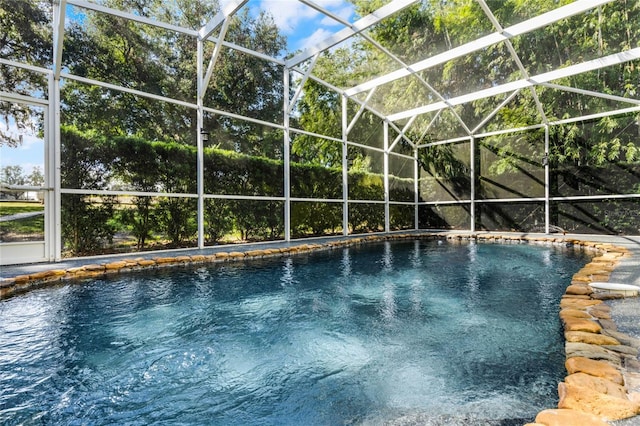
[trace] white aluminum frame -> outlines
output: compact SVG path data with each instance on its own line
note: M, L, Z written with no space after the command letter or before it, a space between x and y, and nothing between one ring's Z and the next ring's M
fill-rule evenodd
M46 226L48 259L58 260L62 257L60 202L61 194L73 194L196 198L198 202L198 248L204 248L204 200L211 199L282 201L284 205L284 241L291 241L291 202L343 203L343 235L349 235L349 204L384 204L385 213L384 232L391 232L389 206L394 205L414 205L414 228L419 229L419 207L425 205L470 205L470 230L475 232L476 206L483 203L514 202L545 202L545 230L549 233L549 211L551 202L568 201L640 198L640 194L614 194L598 196L552 197L549 190L549 164L545 165L545 197L506 199L476 199L476 139L490 136L545 128L545 153L549 152L549 126L602 118L608 116L640 112L640 100L556 84L556 80L640 59L640 46L533 76L529 76L511 43L511 39L609 3L615 0L578 0L504 29L484 0L476 0L495 29L491 34L412 64L407 64L367 34L368 29L404 9L415 4L420 0L393 0L376 11L353 22L343 19L311 0L295 0L345 26L342 30L286 60L263 54L224 40L232 18L249 0L230 0L219 14L197 31L107 7L88 0L59 0L53 3L53 62L50 69L0 58L0 64L22 68L48 77L47 101L0 91L0 98L46 105L47 186L51 188L47 204L50 209ZM228 194L208 194L204 192L203 140L200 131L197 138L197 191L193 194L123 191L91 191L60 187L60 86L62 78L197 110L198 129L203 129L205 112L283 130L284 173L283 196L247 196ZM161 28L194 38L197 58L197 92L191 103L74 75L64 71L62 59L67 5ZM214 74L215 65L223 46L284 67L283 124L268 122L209 107L204 104L204 95ZM417 73L501 42L505 43L523 78L518 80L446 99ZM290 152L292 134L304 134L342 144L342 170L343 192L341 200L291 197ZM470 199L419 202L420 165L418 161L420 149L460 142L470 142ZM322 53L358 34L398 64L400 69L347 89L334 86L313 74L316 62ZM341 98L341 138L335 138L291 127L290 120L308 79L317 82ZM348 181L348 150L352 146L383 154L384 200L349 200ZM629 107L559 120L549 121L537 94L537 86L618 102ZM404 77L415 77L439 101L387 115L370 105L377 88ZM531 90L541 122L529 126L485 132L480 131L524 89ZM389 155L413 159L414 202L391 202L389 191ZM383 148L369 146L349 140L349 135L366 110L381 120L384 135ZM453 107L504 94L506 98L473 128L469 128ZM444 110L449 109L467 135L456 138L421 142ZM437 112L418 140L413 140L407 135L418 116L430 112ZM413 148L413 156L393 152L402 138ZM204 61L205 43L215 42L215 47L206 67ZM294 95L289 98L292 71L300 74ZM348 118L348 102L353 102L358 108L353 117ZM394 129L398 135L390 141L389 129ZM356 97L362 92L369 92L363 101ZM303 70L300 65L307 61L308 65ZM397 121L406 119L400 126Z
M11 189L40 192L44 193L44 212L43 239L38 241L0 242L0 265L7 265L17 263L28 263L58 260L56 249L57 245L55 239L56 219L59 215L56 193L56 176L55 171L56 157L54 130L55 121L51 100L21 95L16 95L5 92L0 92L0 101L20 104L43 109L43 116L44 144L43 148L44 168L43 172L45 179L43 186L35 186L25 185L11 186ZM51 73L47 73L49 91L53 90L53 79Z
M347 96L352 96L357 94L402 78L447 62L498 43L548 25L558 21L592 9L615 0L578 0L571 3L507 28L500 32L496 32L429 58L388 74L351 88L345 91Z

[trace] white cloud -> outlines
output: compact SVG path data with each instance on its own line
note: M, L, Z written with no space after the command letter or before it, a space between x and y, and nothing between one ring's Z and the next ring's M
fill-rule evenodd
M26 174L29 174L35 166L39 166L43 171L44 161L44 141L36 135L29 129L27 130L19 129L13 119L9 119L9 125L5 127L3 122L3 131L16 138L22 136L22 143L16 147L11 147L4 145L0 146L0 167L11 165L20 165Z
M272 15L276 24L281 30L287 34L292 34L296 32L300 26L312 24L318 26L335 26L340 24L332 19L325 16L316 10L297 1L293 0L262 0L260 4L261 9L265 10ZM351 18L354 12L352 5L344 0L316 0L315 3L319 6L347 20Z
M347 2L343 0L316 0L315 3L320 6L327 9L332 9L338 7L344 6Z
M347 21L352 21L355 13L352 5L348 5L341 8L334 10L333 13L338 16ZM332 23L333 22L337 22L327 17L327 18L324 19L330 19Z
M317 44L328 37L334 33L323 28L318 28L313 34L306 38L300 40L300 49L305 49L313 46Z
M320 15L317 11L308 7L303 4L296 1L286 0L262 0L260 7L272 15L276 24L284 33L289 34L295 33L298 26L303 22L311 19Z
M31 134L23 135L22 141L22 145L18 149L31 151L32 150L43 149L44 143L43 139Z

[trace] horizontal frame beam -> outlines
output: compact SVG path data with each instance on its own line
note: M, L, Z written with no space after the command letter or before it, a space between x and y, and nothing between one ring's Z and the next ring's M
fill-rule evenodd
M640 194L634 194L629 194L590 195L580 196L550 197L549 200L554 202L575 201L604 201L612 199L618 200L623 199L630 199L628 200L640 199ZM545 203L545 197L535 197L533 198L485 199L477 199L473 200L476 204L515 203ZM458 205L471 204L472 200L463 200L435 201L429 201L419 202L418 205L425 206L452 205Z
M100 5L92 2L81 0L67 0L67 4L115 16L136 22L153 26L192 36L197 36L198 32L197 31L174 25L126 12L121 11Z

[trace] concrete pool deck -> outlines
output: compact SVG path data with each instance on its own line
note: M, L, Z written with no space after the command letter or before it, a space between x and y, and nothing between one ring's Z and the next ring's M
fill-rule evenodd
M419 231L387 234L361 235L307 239L288 242L271 242L251 244L215 246L202 250L192 249L164 251L70 259L64 261L0 267L0 298L64 280L89 277L140 269L194 263L207 263L227 261L231 259L252 259L264 257L281 256L370 242L417 237L431 239L445 239L451 241L466 241L475 240L493 243L530 243L560 246L581 246L587 250L592 250L596 257L609 253L621 257L615 257L615 265L606 281L640 286L640 236L627 237L577 234L555 235L515 233L463 232L433 232ZM635 298L633 302L638 309L632 309L638 321L632 321L631 330L624 331L640 340L640 298ZM607 423L618 426L640 426L640 416ZM607 303L614 306L610 317L616 322L615 300ZM640 392L640 380L637 385L628 391ZM568 290L565 296L574 297ZM11 285L14 291L6 292ZM546 425L556 424L539 422ZM620 255L627 252L631 255ZM636 373L640 376L640 369Z

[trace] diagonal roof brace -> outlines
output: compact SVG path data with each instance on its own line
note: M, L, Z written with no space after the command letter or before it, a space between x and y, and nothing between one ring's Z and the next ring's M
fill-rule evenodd
M508 39L504 42L512 58L515 62L520 72L523 79L529 79L529 74L512 44L510 39ZM485 0L477 0L486 15L492 23L495 29L501 34L504 30L502 26L497 19L487 4ZM542 119L543 123L548 123L548 121L542 105L537 94L535 87L531 87L530 90L538 112Z
M54 45L53 50L54 54L53 58L54 68L54 77L59 80L62 66L62 55L64 39L64 24L65 24L67 0L60 0L57 8L54 8L55 18L53 40Z
M290 101L289 100L289 105L287 110L287 114L291 114L306 83L320 55L318 54L313 57L313 59L304 74L294 95Z
M587 72L616 65L633 60L640 59L640 47L603 57L534 76L527 79L523 79L467 94L448 99L446 103L442 101L387 116L390 121L395 121L410 117L416 114L422 114L446 108L451 105L459 105L524 88L533 86L563 78L581 74Z
M396 137L389 147L387 151L387 152L391 152L399 142L402 138L405 138L413 148L415 148L415 144L405 136L405 132L411 127L418 116L416 115L410 118L410 119L402 129L400 134Z
M216 16L198 31L198 36L201 41L206 39L221 26L224 21L234 14L243 6L249 1L247 0L231 0Z
M640 99L628 98L623 97L615 95L587 90L582 89L573 87L550 83L542 83L541 86L542 86L562 91L566 91L588 96L596 97L622 103L628 103L638 105L640 105Z
M369 93L364 101L360 106L360 107L347 127L346 131L347 135L349 134L357 122L364 111L369 102L375 93L376 89L374 87Z
M419 1L420 0L393 0L388 4L378 9L372 13L358 20L349 27L339 31L333 35L322 41L315 46L308 48L286 61L286 67L292 67L312 57L317 54L338 44L354 35L359 33L374 25L397 12ZM311 5L310 1L306 0L305 3Z
M207 68L206 74L204 77L202 84L202 92L201 96L205 96L204 95L207 89L215 67L218 58L220 54L224 38L232 20L228 19L224 21L224 22L220 31L220 34L213 53Z
M345 95L351 96L378 86L394 81L412 74L447 62L498 43L529 32L604 4L609 3L614 0L575 0L577 1L509 27L500 32L493 33L424 60L361 84L346 90Z

